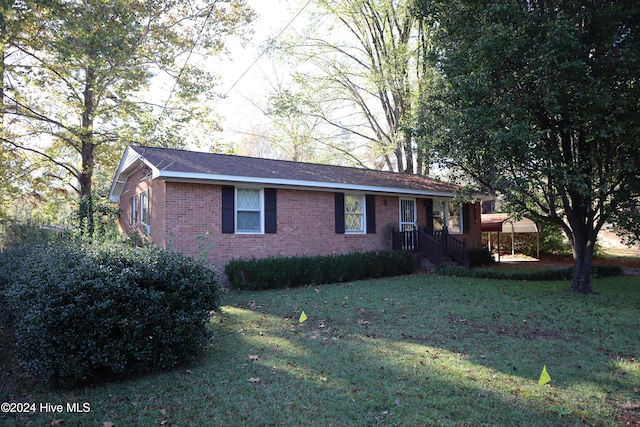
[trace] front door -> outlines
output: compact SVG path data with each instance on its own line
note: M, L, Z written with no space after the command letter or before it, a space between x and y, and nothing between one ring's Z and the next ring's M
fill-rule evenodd
M412 231L416 229L416 199L400 199L400 231Z

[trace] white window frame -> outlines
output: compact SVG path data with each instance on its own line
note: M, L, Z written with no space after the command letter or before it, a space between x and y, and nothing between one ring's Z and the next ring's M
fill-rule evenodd
M366 234L367 227L366 222L366 199L365 194L357 193L345 194L344 212L345 234ZM360 205L362 208L362 212L347 212L347 198L354 197L359 198L361 202ZM348 226L347 215L357 215L361 217L361 229L349 229Z
M130 221L130 225L134 226L138 224L139 210L138 195L133 195L130 200L131 201L130 216L131 214Z
M463 205L455 203L453 199L433 199L433 209L431 214L432 220L434 223L434 231L442 231L436 229L434 220L435 218L434 212L437 207L443 211L444 217L444 223L448 230L450 234L464 234L463 217ZM458 211L458 230L453 231L450 225L450 208L451 204L457 205Z
M234 230L236 234L264 234L264 188L248 187L236 187L234 197L235 197L234 204ZM238 209L238 191L259 191L259 210L254 210ZM242 230L238 228L239 223L238 218L238 212L245 212L243 211L252 212L258 212L260 221L259 230Z
M149 225L150 219L149 195L148 190L140 193L140 202L139 206L140 216L140 223L145 225Z

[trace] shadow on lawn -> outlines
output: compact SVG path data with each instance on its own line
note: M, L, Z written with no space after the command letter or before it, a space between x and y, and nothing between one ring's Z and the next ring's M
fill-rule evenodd
M534 350L524 348L512 356L515 362L494 362L492 349L477 348L473 351L462 351L457 347L446 350L436 336L432 343L427 337L409 336L386 337L376 332L374 320L349 319L358 326L350 329L332 318L313 318L301 325L297 323L297 316L270 312L265 307L253 309L227 307L223 315L224 323L240 333L227 335L220 347L225 364L241 363L246 366L247 377L238 379L241 388L250 390L228 411L249 424L259 424L268 419L270 424L289 423L293 420L308 417L312 425L480 425L539 425L580 424L583 416L612 416L588 411L572 402L572 397L564 387L537 385L537 377L542 365L529 369L517 366L516 359L533 360L532 354L551 344L547 341ZM240 355L241 361L223 355L227 348L244 349L251 354ZM585 372L584 382L597 383L597 374ZM258 413L243 411L254 405L258 408Z

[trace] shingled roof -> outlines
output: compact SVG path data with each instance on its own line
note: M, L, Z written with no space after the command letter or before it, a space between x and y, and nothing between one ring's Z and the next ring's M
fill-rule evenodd
M419 196L431 196L454 197L457 186L428 177L367 169L229 155L142 146L128 146L124 154L111 187L110 200L117 202L127 179L142 163L152 170L152 177L173 181L187 181L236 184L257 184L297 188L307 188L399 194Z

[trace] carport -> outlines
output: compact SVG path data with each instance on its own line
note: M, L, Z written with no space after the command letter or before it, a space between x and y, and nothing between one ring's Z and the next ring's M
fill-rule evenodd
M481 214L481 220L482 232L489 233L489 251L491 251L491 233L498 232L498 262L500 262L500 241L501 233L511 233L512 239L512 256L514 255L515 237L515 233L536 233L536 237L537 249L536 253L538 259L540 254L539 230L537 224L530 219L523 217L517 220L512 218L506 213L498 213L494 214Z

